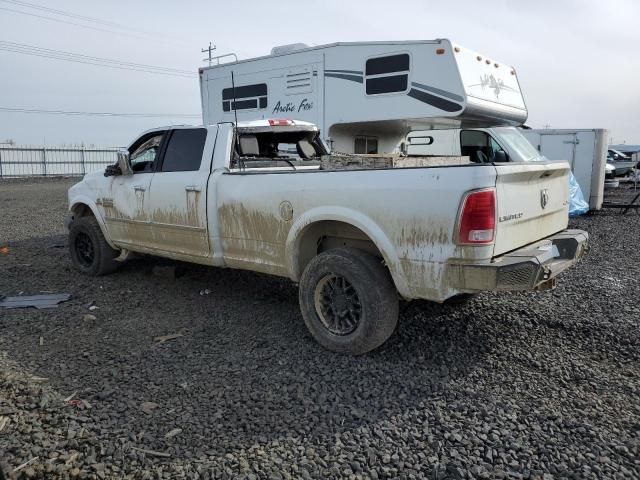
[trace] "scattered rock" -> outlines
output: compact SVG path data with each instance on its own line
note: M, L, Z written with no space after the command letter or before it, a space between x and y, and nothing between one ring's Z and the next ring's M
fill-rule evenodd
M155 409L159 407L159 404L152 402L143 402L140 407L143 412L147 414L151 414Z
M174 437L182 432L182 429L180 428L174 428L164 435L165 438L168 439Z
M461 307L420 302L403 305L398 328L391 340L368 356L353 357L327 352L311 340L300 318L296 288L288 280L247 272L188 266L179 283L167 283L144 273L144 266L167 262L142 256L124 265L118 274L97 279L80 275L70 268L66 252L45 248L49 243L65 239L48 217L59 219L64 212L66 185L53 200L40 198L39 207L52 205L60 211L45 214L37 209L15 206L22 222L9 222L0 214L0 232L27 233L10 255L1 257L0 292L27 290L26 282L33 282L36 289L67 286L76 300L55 311L13 311L0 319L0 469L18 479L33 478L203 478L371 478L466 478L547 480L565 478L640 478L638 440L640 436L640 309L632 293L640 290L640 251L636 237L640 227L640 215L602 212L570 221L574 227L589 230L592 248L583 261L560 276L556 290L530 293L483 293ZM210 291L206 303L192 301L205 283ZM7 199L6 180L0 181L0 204ZM86 309L99 304L100 323L92 314ZM36 457L41 458L11 475L12 470ZM63 402L75 391L72 407ZM47 348L37 348L40 335ZM174 341L189 332L188 341Z

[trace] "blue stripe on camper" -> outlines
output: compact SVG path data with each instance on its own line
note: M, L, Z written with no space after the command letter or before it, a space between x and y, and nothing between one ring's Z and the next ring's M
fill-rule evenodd
M422 90L428 90L443 97L447 97L454 100L463 101L462 97L456 94L415 82L412 82L411 85L418 88L411 88L407 95L410 97L433 106L447 112L456 112L462 110L463 107L457 103L435 95L430 94ZM363 84L362 71L348 70L325 70L324 77L343 79Z
M428 93L423 91L413 88L406 94L409 96L424 103L426 103L442 110L449 112L454 112L462 110L462 106L459 104Z
M344 80L348 80L359 83L363 83L363 77L361 76L350 75L337 73L329 73L325 71L325 77L344 79Z
M436 94L450 99L462 102L464 100L461 96L441 89L434 87L429 86L415 82L412 82L411 85L413 86Z

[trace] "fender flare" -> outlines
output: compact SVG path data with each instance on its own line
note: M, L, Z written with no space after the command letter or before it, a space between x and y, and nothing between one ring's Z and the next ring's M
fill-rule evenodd
M78 195L70 201L69 211L70 215L76 207L80 205L84 205L88 207L91 211L93 215L96 219L99 225L103 235L106 241L110 247L116 250L120 250L112 241L108 233L104 219L100 214L97 207L95 201L87 196L83 195Z
M291 279L298 282L302 273L297 266L300 254L300 242L308 228L317 222L326 221L338 221L352 226L362 231L371 240L381 253L397 289L401 296L409 298L409 288L396 250L388 237L375 221L362 213L352 209L343 207L332 206L330 207L319 207L306 212L296 219L288 234L285 247L285 257L287 261L287 270Z

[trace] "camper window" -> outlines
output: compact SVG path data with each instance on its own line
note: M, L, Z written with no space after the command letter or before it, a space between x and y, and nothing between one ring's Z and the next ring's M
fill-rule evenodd
M355 137L354 150L354 154L378 154L378 139L375 137L368 137L361 136Z
M265 109L267 106L267 83L239 86L235 87L235 95L233 87L222 89L222 107L224 112L229 112L235 110L258 109Z
M408 75L410 68L410 58L408 53L381 57L371 58L366 61L365 70L365 87L367 95L374 95L390 93L406 92L408 85Z

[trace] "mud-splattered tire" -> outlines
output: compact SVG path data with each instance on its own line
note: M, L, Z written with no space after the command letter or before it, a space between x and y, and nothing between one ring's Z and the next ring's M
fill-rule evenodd
M69 230L69 244L71 260L75 268L86 275L96 276L104 275L115 271L120 264L114 260L119 254L119 252L110 247L106 241L98 223L96 219L91 216L77 218L72 221Z
M357 355L366 353L380 346L392 335L398 322L399 306L398 295L389 272L380 259L359 250L347 248L340 248L326 251L313 258L306 267L300 281L299 292L300 306L305 323L312 336L322 345L329 350Z

